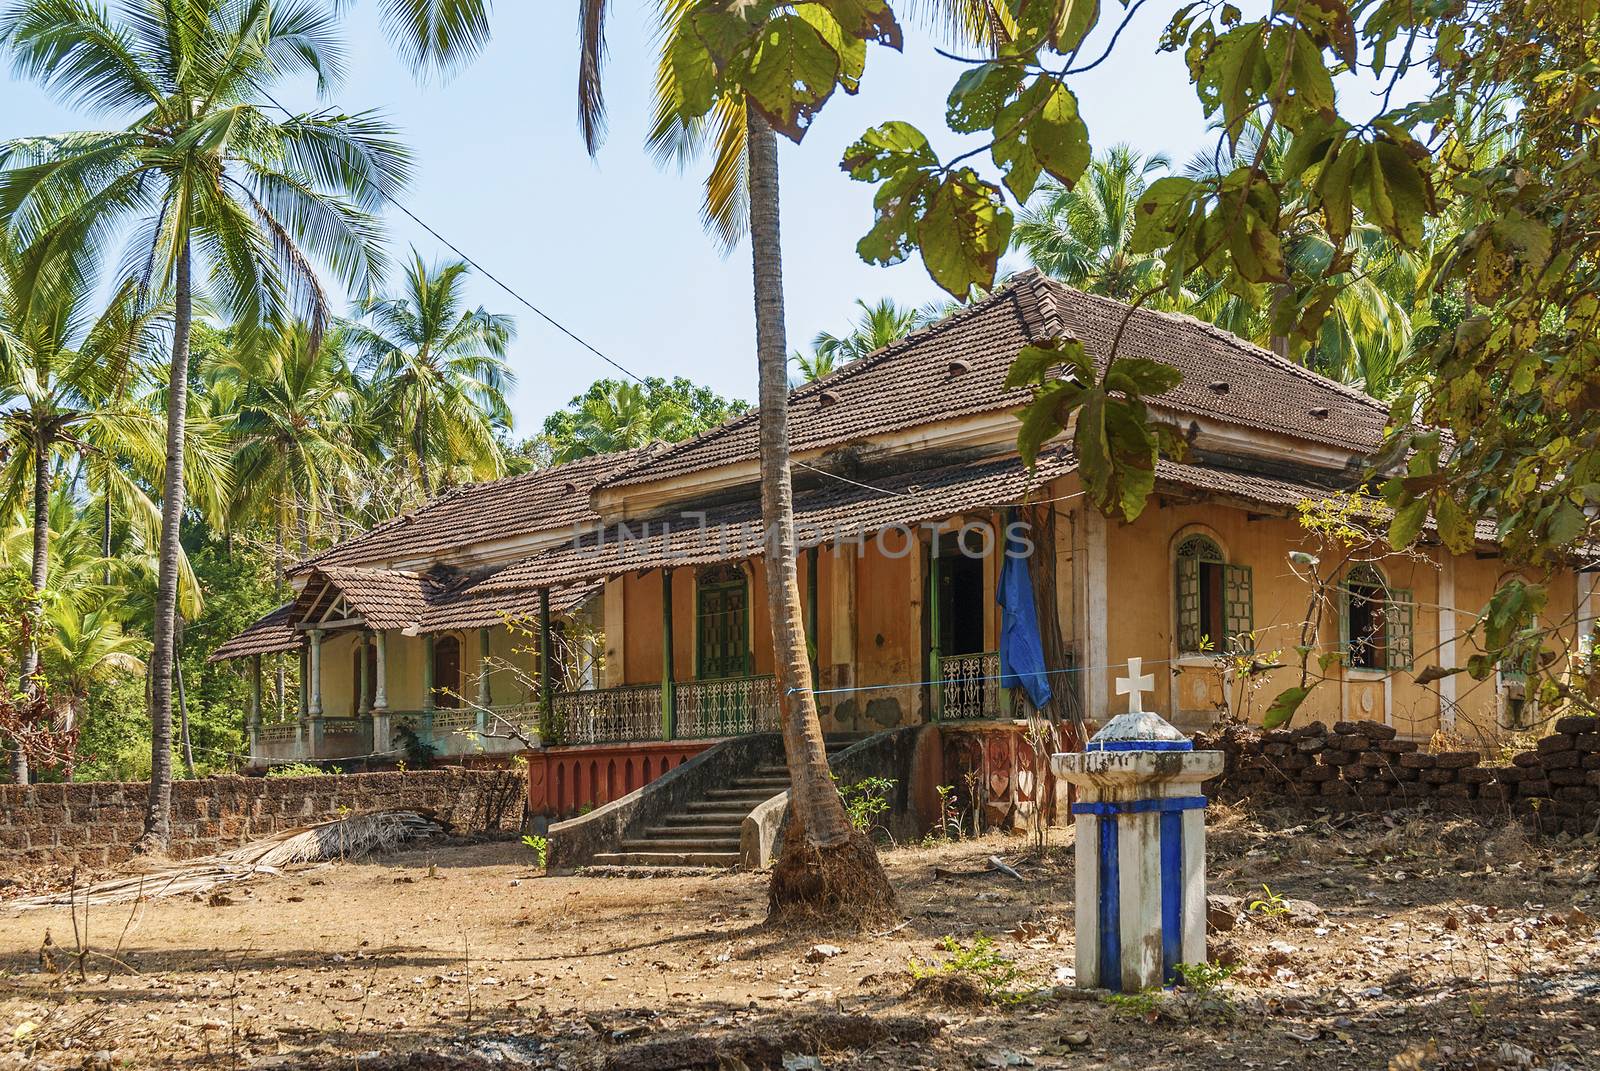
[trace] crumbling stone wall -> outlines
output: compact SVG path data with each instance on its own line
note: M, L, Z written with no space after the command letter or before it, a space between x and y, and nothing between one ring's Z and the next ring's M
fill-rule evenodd
M271 833L377 808L408 807L431 810L459 831L475 832L488 827L515 829L521 822L525 793L520 771L453 768L401 773L352 774L294 778L219 777L174 782L172 856L182 858L211 854ZM0 785L0 874L73 866L93 868L125 860L141 832L146 783L105 783Z
M1318 720L1299 727L1263 732L1245 725L1230 725L1195 737L1195 747L1220 750L1227 756L1224 774L1207 784L1207 792L1222 800L1276 798L1325 805L1344 810L1381 811L1427 803L1451 810L1522 815L1541 832L1586 833L1600 825L1600 718L1575 714L1555 720L1553 733L1538 741L1537 748L1516 754L1508 764L1486 764L1477 751L1427 752L1415 741L1398 739L1394 727L1372 722L1336 722L1331 729Z

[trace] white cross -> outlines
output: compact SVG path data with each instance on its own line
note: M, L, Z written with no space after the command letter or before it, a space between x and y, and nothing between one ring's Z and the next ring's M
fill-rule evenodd
M1154 674L1141 674L1142 658L1134 657L1127 660L1128 677L1120 678L1115 681L1116 694L1129 696L1128 713L1142 713L1142 692L1154 690Z

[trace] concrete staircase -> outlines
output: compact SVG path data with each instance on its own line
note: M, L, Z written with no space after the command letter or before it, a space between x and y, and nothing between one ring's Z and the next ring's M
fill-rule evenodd
M642 836L623 840L616 851L595 854L593 866L738 867L740 860L740 838L743 819L757 806L789 788L790 780L786 766L780 762L757 767L721 787L707 790L701 798L688 802L683 810L662 816L660 824L644 828ZM836 754L863 738L865 734L830 734L825 739L830 762Z

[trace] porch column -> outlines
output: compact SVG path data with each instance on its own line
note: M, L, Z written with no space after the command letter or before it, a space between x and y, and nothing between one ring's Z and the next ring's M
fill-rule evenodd
M819 549L816 545L806 549L807 574L805 596L805 631L811 675L811 686L814 693L819 689L819 666L821 655L818 645L818 583Z
M674 643L672 569L662 568L662 603L663 607L662 630L662 643L663 661L661 691L662 723L662 740L673 740L675 732Z
M324 632L320 629L312 629L307 633L310 643L308 661L308 696L307 711L310 727L310 737L313 757L319 755L323 744L323 712L321 682L322 665L321 648Z
M374 678L371 713L372 717L373 749L374 753L382 753L391 749L393 741L388 706L386 671L386 632L376 629L371 638L374 648Z
M433 744L433 719L436 706L435 693L435 638L433 634L427 634L422 637L423 641L423 698L422 715L417 730L417 735L423 742Z
M1105 516L1091 505L1082 505L1074 511L1074 545L1073 562L1075 606L1075 641L1083 659L1084 711L1086 720L1102 725L1106 722L1109 703L1107 665L1109 654L1107 631L1108 614L1107 561L1107 524Z
M541 747L547 743L545 737L549 734L553 712L553 689L551 659L551 626L548 588L541 588L539 592L539 616L538 661Z
M479 671L477 695L477 726L480 733L488 729L488 709L492 703L492 692L490 674L490 630L486 627L478 629L479 647Z
M309 648L303 644L298 651L299 667L299 693L296 728L296 741L297 747L304 745L308 737L310 681L309 662Z
M1439 636L1438 657L1441 667L1452 667L1456 665L1456 650L1457 628L1455 605L1455 557L1448 547L1442 547L1438 587L1438 616ZM1439 699L1439 728L1448 731L1455 729L1456 704L1457 694L1455 676L1448 676L1438 681Z
M356 692L356 711L359 717L370 715L372 702L372 684L367 655L367 650L371 642L371 632L363 632L358 638L356 645L356 657L357 669L354 685Z
M253 654L250 659L251 669L251 692L247 723L249 752L251 758L259 753L259 733L262 703L262 663L260 654Z
M928 556L929 651L927 672L930 685L930 720L937 721L943 713L942 658L941 644L942 628L940 612L941 600L939 596L943 568L940 556L939 533L935 532L930 541Z

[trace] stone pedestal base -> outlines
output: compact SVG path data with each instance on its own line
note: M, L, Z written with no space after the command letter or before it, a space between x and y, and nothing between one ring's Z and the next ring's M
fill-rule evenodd
M1134 992L1174 981L1176 964L1206 960L1204 799L1200 783L1222 771L1222 753L1172 750L1102 750L1052 756L1052 771L1079 788L1079 800L1074 804L1076 868L1076 980L1079 987Z

